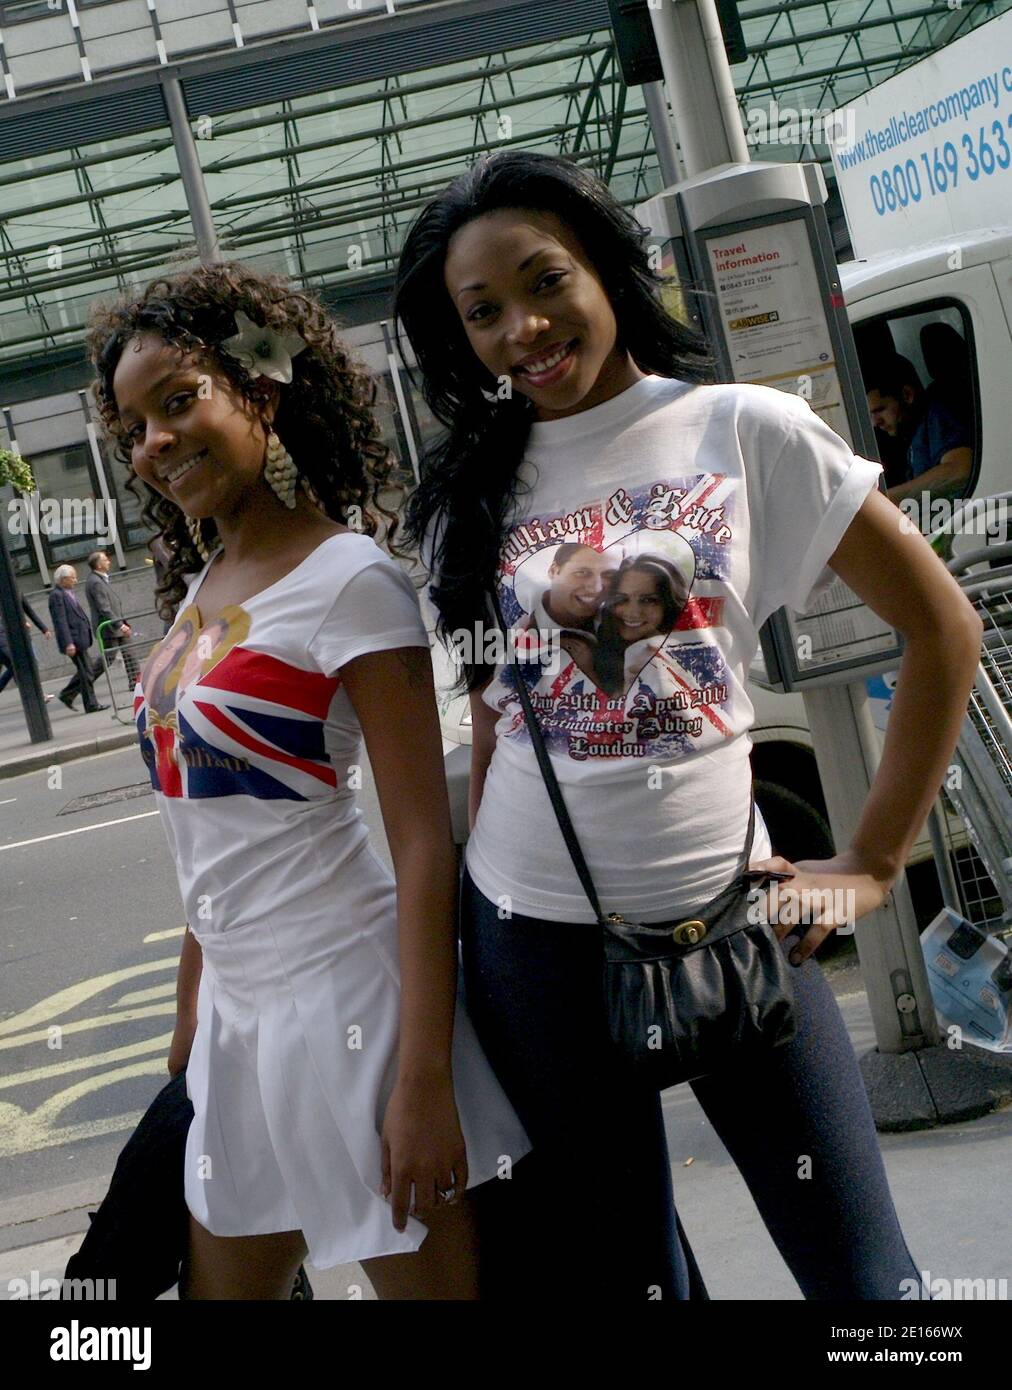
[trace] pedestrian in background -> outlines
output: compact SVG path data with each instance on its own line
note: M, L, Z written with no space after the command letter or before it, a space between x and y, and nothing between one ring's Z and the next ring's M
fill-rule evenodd
M17 685L12 654L2 616L0 616L0 693L12 682ZM28 630L33 622L46 639L50 638L53 634L44 624L23 594L20 598L21 607L26 616L25 626ZM43 701L48 702L54 697L45 693Z
M93 684L96 672L89 650L93 640L92 628L87 614L74 593L78 575L72 565L62 564L54 571L54 586L50 593L48 602L57 643L60 649L74 664L75 673L67 684L58 694L59 700L72 710L77 693L81 693L85 712L92 713L107 709L107 705L98 703Z
M93 626L108 654L110 665L121 648L130 690L134 690L139 672L137 664L129 645L133 633L130 625L123 617L122 601L108 577L112 562L104 550L96 550L88 556L88 563L91 570L85 586ZM100 624L111 620L113 624L100 633Z

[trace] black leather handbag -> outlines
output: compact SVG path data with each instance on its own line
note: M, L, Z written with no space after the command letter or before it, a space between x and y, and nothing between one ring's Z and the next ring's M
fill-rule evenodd
M750 1059L790 1040L797 1032L790 967L769 922L749 920L750 894L766 883L786 876L748 868L755 821L755 802L752 794L746 845L732 881L693 918L650 925L631 922L619 913L604 913L562 795L521 670L506 635L507 650L534 750L566 847L603 935L604 997L611 1036L644 1082L659 1090L703 1076L731 1062ZM491 601L502 632L507 635L496 594Z

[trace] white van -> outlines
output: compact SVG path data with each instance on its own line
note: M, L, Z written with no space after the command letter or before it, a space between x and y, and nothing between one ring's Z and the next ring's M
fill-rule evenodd
M981 498L1012 490L1012 249L1012 226L988 231L968 233L900 252L888 252L839 266L849 316L862 357L887 334L897 352L912 363L924 387L933 378L922 349L922 331L928 324L945 324L958 335L965 347L974 464L964 495ZM755 708L753 765L757 779L785 789L783 811L801 838L810 835L813 853L826 830L825 807L801 694L776 694L752 682L749 694ZM884 729L891 692L890 677L876 676L867 681L876 725ZM925 833L913 849L912 864L930 856L931 846ZM956 550L986 543L986 534L957 540Z
M968 391L967 408L972 436L974 466L964 496L985 497L1012 489L1012 238L1012 227L953 236L902 252L889 252L839 265L845 297L860 356L888 345L912 363L925 388L934 380L922 347L922 329L931 324L945 324L954 332L947 336ZM802 695L773 693L752 681L748 690L756 712L752 759L760 802L777 849L791 858L822 857L832 852L832 838ZM438 643L433 646L456 837L462 843L467 834L467 782L471 731L468 700L447 691L455 676L449 659ZM877 726L884 727L891 692L889 677L877 676L867 681ZM914 847L911 865L931 857L931 844L925 833Z

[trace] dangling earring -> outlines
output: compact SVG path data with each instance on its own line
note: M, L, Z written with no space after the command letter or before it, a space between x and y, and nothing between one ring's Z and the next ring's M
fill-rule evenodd
M192 542L202 559L207 561L211 552L204 542L201 531L201 519L186 517L186 525Z
M268 433L264 477L277 496L287 508L294 509L296 504L295 493L295 485L298 474L294 461L273 429Z

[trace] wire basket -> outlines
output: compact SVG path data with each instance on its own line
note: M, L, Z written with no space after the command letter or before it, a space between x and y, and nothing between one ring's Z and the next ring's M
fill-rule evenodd
M961 902L951 904L971 921L1005 930L1012 922L1012 542L977 548L948 562L949 569L982 620L984 628L979 664L953 761L953 774L946 781L946 795L966 825L969 844L957 849L945 846Z
M130 613L100 623L97 634L99 652L114 718L122 723L133 722L133 695L137 676L154 647L162 640L164 623L154 608ZM130 637L123 642L110 639L110 630L118 625L125 620L132 629ZM123 679L119 678L120 666L118 658L122 658Z

